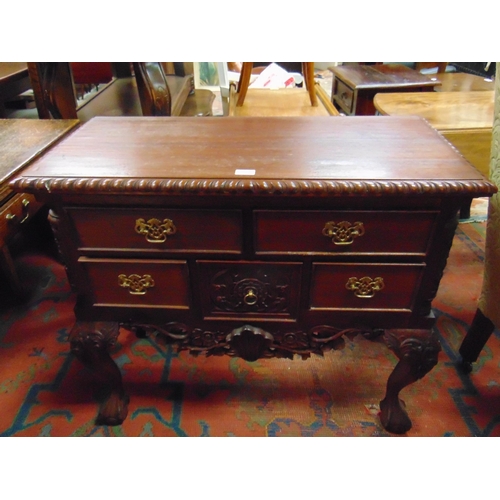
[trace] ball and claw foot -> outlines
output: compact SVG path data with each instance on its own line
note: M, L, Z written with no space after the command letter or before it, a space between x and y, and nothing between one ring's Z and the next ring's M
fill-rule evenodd
M120 425L127 416L129 398L124 392L120 370L109 354L109 350L115 345L119 332L119 324L109 322L77 322L70 333L70 341L71 351L94 375L97 380L101 384L102 394L98 415L95 421L96 425Z
M381 409L380 418L381 422L384 428L388 431L395 434L404 434L410 430L412 426L412 423L407 413L403 408L404 404L403 400L399 399L395 401L388 400L390 398L386 398L380 402L380 411Z
M101 404L98 415L95 421L95 425L117 426L122 424L128 413L128 409L129 397L125 394L121 396L117 394L110 394L108 398L103 402Z

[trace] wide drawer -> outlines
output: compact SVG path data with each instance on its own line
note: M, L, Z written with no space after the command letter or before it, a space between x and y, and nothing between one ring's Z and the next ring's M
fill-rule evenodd
M90 285L90 290L78 290L81 295L90 294L94 306L103 306L144 308L157 307L162 308L185 309L190 307L189 294L189 278L188 267L185 261L117 259L93 259L81 257L78 263L83 267Z
M437 215L436 211L275 211L254 211L255 237L255 250L257 254L337 254L364 254L409 255L425 256L430 242Z
M147 252L169 252L173 253L188 252L218 252L238 254L242 252L242 221L241 212L236 210L214 210L150 209L90 209L79 207L67 208L68 213L76 228L79 240L78 244L80 251L101 251L112 250L125 252L139 250Z
M415 296L426 264L337 264L315 263L313 267L310 300L310 309L345 310L367 310L408 311L412 309Z
M298 263L231 262L215 261L198 261L198 271L200 279L200 297L204 317L227 317L240 319L244 317L255 318L261 317L267 320L274 318L296 318L298 313L302 264Z

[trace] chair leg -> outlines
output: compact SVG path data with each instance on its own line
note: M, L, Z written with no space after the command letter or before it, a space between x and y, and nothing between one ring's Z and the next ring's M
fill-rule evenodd
M316 96L314 77L314 63L310 62L302 62L302 70L304 78L305 84L309 94L310 100L312 106L318 106L317 95Z
M464 371L470 372L472 368L472 363L477 360L481 351L494 330L494 324L478 308L475 315L472 323L459 349L459 352L461 356L461 366Z
M253 66L253 62L242 62L242 69L240 75L237 92L238 92L238 97L236 105L237 107L241 107L243 105L249 85Z

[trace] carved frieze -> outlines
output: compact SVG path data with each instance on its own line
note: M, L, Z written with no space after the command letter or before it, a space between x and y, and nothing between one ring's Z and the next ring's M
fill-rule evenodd
M122 325L127 329L134 331L142 337L146 334L156 337L160 343L177 345L179 350L189 350L192 354L221 355L238 356L249 361L255 361L256 359L277 357L293 359L296 354L306 360L312 354L323 355L324 351L342 349L345 343L343 337L352 337L358 334L364 334L368 336L372 333L370 329L342 329L327 325L318 325L307 331L301 330L276 330L271 333L253 325L246 325L233 329L212 331L208 329L192 328L185 324L176 322L172 322L161 326L156 325L132 323Z

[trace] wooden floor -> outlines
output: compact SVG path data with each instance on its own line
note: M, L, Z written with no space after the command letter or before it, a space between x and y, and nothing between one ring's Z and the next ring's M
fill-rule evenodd
M329 98L324 90L318 85L316 85L316 90L318 97L318 106L311 106L308 93L304 88L282 89L249 89L242 107L236 107L237 94L235 89L232 85L230 95L229 116L322 116L339 115L338 111L332 105Z

